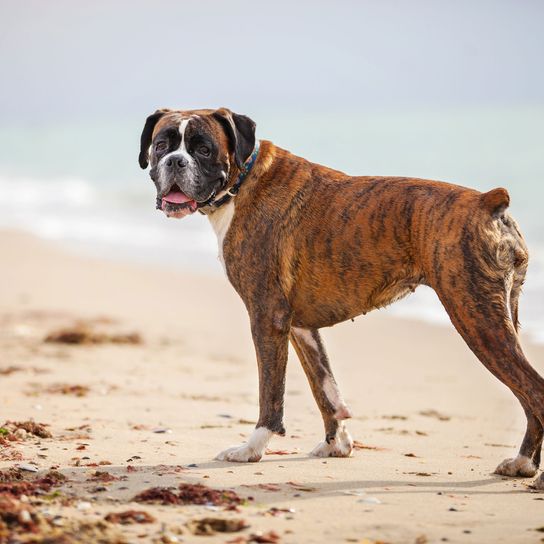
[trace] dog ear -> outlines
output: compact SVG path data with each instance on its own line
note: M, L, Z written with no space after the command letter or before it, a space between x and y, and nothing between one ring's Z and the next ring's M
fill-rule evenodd
M237 167L241 169L253 151L255 146L255 122L245 115L240 115L232 112L226 108L220 108L214 112L213 116L221 123L225 130L229 140L234 156Z
M152 140L153 131L157 122L163 115L170 110L165 109L161 109L147 117L141 136L140 141L139 165L142 169L146 169L148 165L149 157L148 153Z

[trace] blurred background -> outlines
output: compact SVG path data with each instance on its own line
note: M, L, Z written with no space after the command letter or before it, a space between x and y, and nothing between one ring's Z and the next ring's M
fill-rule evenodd
M483 190L504 185L512 194L511 210L526 235L532 258L521 309L522 322L535 338L544 341L544 219L541 209L544 196L544 3L539 0L467 0L447 1L425 0L299 1L126 1L0 0L0 18L0 228L19 228L67 244L72 249L110 259L125 259L222 274L216 255L216 240L205 218L197 214L181 222L168 220L155 209L154 187L137 162L140 133L146 116L159 107L199 108L225 106L256 120L258 135L309 159L353 174L414 176L449 181ZM432 320L448 320L431 290L421 287L415 295L386 311Z

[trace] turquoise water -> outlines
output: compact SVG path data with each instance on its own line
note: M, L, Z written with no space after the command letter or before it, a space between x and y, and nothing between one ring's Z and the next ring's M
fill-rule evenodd
M68 124L0 127L0 226L22 228L45 238L67 242L72 248L104 257L163 263L172 266L202 270L208 273L222 273L216 258L216 240L205 218L193 216L181 222L168 220L154 209L154 190L147 174L137 166L139 136L146 113L141 118L109 119L86 119ZM499 186L507 187L511 196L511 211L523 230L531 253L531 261L521 306L522 324L536 338L544 342L544 219L541 209L544 189L544 107L491 107L442 111L350 112L314 113L246 112L258 122L258 135L309 159L353 174L368 175L401 175L444 180L484 190ZM423 288L409 299L393 306L391 312L433 320L447 319L433 293Z

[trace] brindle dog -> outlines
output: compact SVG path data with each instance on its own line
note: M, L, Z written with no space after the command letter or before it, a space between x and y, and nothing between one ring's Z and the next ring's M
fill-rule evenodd
M232 461L259 461L272 434L284 435L283 416L285 376L289 339L296 349L325 423L325 439L312 453L319 456L349 456L353 445L343 421L351 416L339 392L318 330L382 307L425 285L434 289L458 332L482 363L515 394L527 415L527 429L517 458L504 460L495 470L500 475L526 477L537 474L544 431L544 381L526 359L519 342L518 299L528 264L528 251L517 225L508 213L509 195L502 187L485 193L447 183L405 177L354 177L302 159L266 141L255 142L255 125L248 117L223 110L158 110L147 119L141 138L140 164L144 169L151 162L151 176L156 186L158 206L170 217L182 217L199 210L208 216L219 238L219 251L227 276L247 307L258 361L260 410L257 426L248 443L223 451L217 458ZM544 490L544 475L539 476L534 486Z

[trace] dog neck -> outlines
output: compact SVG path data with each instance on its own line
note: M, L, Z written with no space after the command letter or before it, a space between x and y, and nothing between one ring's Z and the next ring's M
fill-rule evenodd
M204 213L208 218L213 229L217 237L218 249L218 258L226 273L223 251L223 244L228 231L235 214L235 210L236 198L230 198L226 203L218 208L208 207ZM247 176L247 180L242 191L254 189L256 184L261 177L265 174L272 164L276 155L276 148L271 142L263 140L260 146L258 155L250 171Z
M247 159L238 173L236 179L232 185L218 194L212 197L212 200L205 203L199 211L204 214L212 213L222 206L231 201L238 193L242 185L252 170L257 160L258 154L259 154L260 142L257 140L254 148L251 154Z

